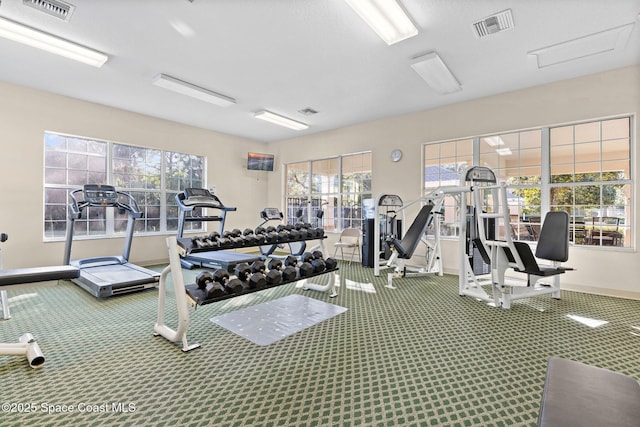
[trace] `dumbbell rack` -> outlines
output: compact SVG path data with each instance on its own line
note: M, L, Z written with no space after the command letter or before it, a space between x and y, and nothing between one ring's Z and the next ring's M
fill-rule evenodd
M338 268L328 271L326 270L320 273L315 273L305 277L300 278L300 277L290 281L285 281L275 284L268 284L262 287L245 289L242 293L234 294L227 294L211 298L207 298L205 290L201 289L195 284L189 284L184 287L188 295L193 301L193 305L205 305L216 302L255 292L264 290L304 280L308 281L303 285L303 289L307 290L312 288L313 283L309 283L308 280L328 273L332 273L337 272ZM326 291L331 290L330 297L335 297L337 294L332 286L327 287L327 285L331 285L333 282L328 279L328 283L325 285L319 285L323 289L314 289L317 290Z
M316 246L325 254L324 241L328 236L315 234L314 236L305 235L307 236L293 239L286 239L260 240L249 244L245 241L240 240L236 243L228 243L222 246L211 245L202 247L197 246L194 242L194 238L177 238L178 245L185 251L181 253L182 262L182 266L186 268L193 268L196 266L206 268L220 268L233 269L237 263L254 261L249 255L232 252L236 249L255 247L260 247L266 245L273 245L314 240L318 240L319 244ZM200 238L205 238L208 236L200 236Z
M154 330L154 335L160 335L172 342L182 342L182 351L186 352L200 347L200 344L188 344L187 333L190 321L189 308L193 308L251 293L256 292L299 281L304 279L303 289L329 292L330 297L338 296L335 289L335 273L338 269L325 271L294 280L252 289L247 289L239 294L229 294L207 299L205 293L194 284L185 285L180 258L185 253L185 249L179 246L176 237L168 237L167 242L170 263L161 273L159 285L158 315ZM178 314L178 324L175 330L165 324L165 314L167 287L167 279L170 273L172 278ZM309 280L321 277L325 279L325 284L315 283Z
M243 242L236 243L232 243L222 246L215 246L215 245L200 247L193 243L193 238L177 238L178 243L185 251L185 255L204 252L217 251L232 249L236 249L248 247L257 247L267 245L316 240L322 241L328 237L324 235L320 237L308 237L292 239L281 239L270 241L265 240L250 244L247 244ZM201 236L201 238L205 238L208 236Z

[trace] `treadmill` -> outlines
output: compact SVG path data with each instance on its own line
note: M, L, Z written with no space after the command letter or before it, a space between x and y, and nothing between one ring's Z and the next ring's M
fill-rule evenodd
M133 292L155 287L159 281L160 273L136 265L128 262L133 237L135 220L143 216L136 201L130 194L118 191L111 185L88 184L70 192L71 203L68 210L64 264L70 265L80 269L80 277L71 280L97 298L105 298L120 294ZM81 218L84 210L89 207L94 208L111 208L116 209L121 213L127 212L128 216L124 247L122 256L104 256L74 260L70 259L73 240L75 221Z
M176 194L176 200L179 211L177 241L182 248L191 248L191 239L183 236L186 222L218 222L218 234L223 235L227 212L237 211L235 207L225 206L216 195L203 188L186 188L183 192ZM258 256L233 251L204 249L197 251L189 251L181 257L181 266L186 269L203 268L232 270L236 265L242 263L251 263L262 258ZM204 215L205 208L209 212L215 212L217 215Z

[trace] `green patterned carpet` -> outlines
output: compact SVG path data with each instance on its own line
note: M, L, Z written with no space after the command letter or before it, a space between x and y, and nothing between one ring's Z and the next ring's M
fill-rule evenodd
M386 289L386 275L374 279L372 270L341 263L339 295L333 299L316 291L303 291L292 284L204 306L191 311L190 342L199 342L203 347L184 354L178 345L152 335L157 309L157 289L99 301L69 282L10 290L12 320L0 321L0 342L16 342L21 333L30 332L37 338L47 360L41 369L31 369L23 356L0 356L1 403L13 403L0 414L0 426L451 426L535 426L548 357L559 356L611 369L640 379L640 302L564 291L560 302L544 296L514 302L507 312L457 294L457 276L396 279L397 289ZM348 308L347 312L263 348L209 322L210 317L291 294L298 293ZM566 316L575 315L609 322L594 329ZM185 270L188 283L197 272ZM375 292L366 292L366 283L374 284ZM63 412L63 405L72 405L73 412ZM176 314L174 308L168 316L170 325Z

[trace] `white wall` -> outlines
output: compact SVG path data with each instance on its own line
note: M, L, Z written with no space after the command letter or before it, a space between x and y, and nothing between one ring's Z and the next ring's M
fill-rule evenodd
M267 204L267 172L251 172L246 170L247 151L266 152L266 144L171 122L5 83L0 82L0 141L2 164L0 168L0 231L9 233L9 240L2 245L4 268L15 268L62 264L64 248L64 242L43 243L43 140L45 130L154 148L176 150L208 157L207 184L216 186L217 194L225 205L237 206L237 212L228 213L227 227L256 226L259 222L259 211ZM131 255L132 262L143 264L165 262L168 257L164 236L146 236L134 238ZM72 259L100 255L116 255L122 252L122 238L76 241L72 249ZM217 223L213 223L211 230L217 229Z
M401 195L406 202L418 198L421 191L422 148L423 143L564 123L638 112L640 108L640 65L602 73L415 113L356 125L332 131L291 139L270 144L270 152L275 152L279 161L283 163L313 159L365 150L373 150L373 194L392 193ZM640 258L635 249L606 249L587 247L571 247L569 264L577 269L562 278L564 288L614 295L640 297ZM449 241L443 244L445 271L456 274L458 270L457 242ZM281 173L269 180L269 205L282 206L283 177ZM634 227L639 227L638 188L636 184L632 211L635 215ZM391 162L389 154L394 147L404 151L404 158L398 163ZM638 152L634 146L635 182L640 183L638 168ZM638 233L634 233L633 248L638 247ZM633 134L638 135L638 119ZM327 246L337 238L334 234Z

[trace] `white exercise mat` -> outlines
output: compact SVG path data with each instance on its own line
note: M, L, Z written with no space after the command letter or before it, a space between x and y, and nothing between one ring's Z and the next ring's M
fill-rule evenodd
M210 319L214 323L260 346L266 346L286 337L344 312L347 308L327 303L300 295L295 294L282 298L221 315Z

